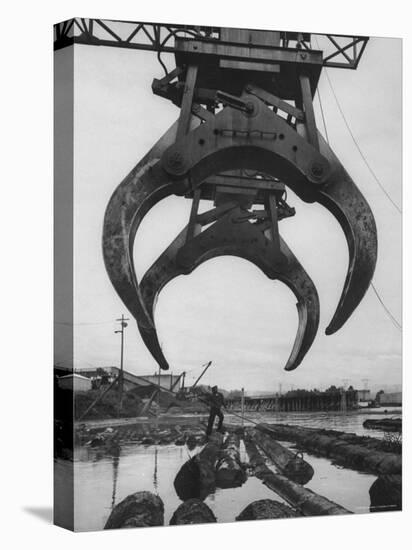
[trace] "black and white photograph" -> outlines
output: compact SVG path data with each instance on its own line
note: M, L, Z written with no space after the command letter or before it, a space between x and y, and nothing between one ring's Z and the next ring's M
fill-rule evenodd
M53 25L54 96L54 524L71 530L86 531L395 512L402 511L402 39L359 34L316 32L277 29L274 17L264 29L202 24L201 13L192 24L74 17Z

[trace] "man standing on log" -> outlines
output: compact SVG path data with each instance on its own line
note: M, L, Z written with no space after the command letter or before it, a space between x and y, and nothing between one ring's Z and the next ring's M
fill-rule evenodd
M213 428L214 422L216 417L220 418L219 419L217 431L222 431L222 427L224 416L220 408L224 406L224 399L223 395L219 392L217 386L212 386L212 393L207 395L208 400L210 405L210 412L209 416L207 429L206 434L207 436L211 435Z

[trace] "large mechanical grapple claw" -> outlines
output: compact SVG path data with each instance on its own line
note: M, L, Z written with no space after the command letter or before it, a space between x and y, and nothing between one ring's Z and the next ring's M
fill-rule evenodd
M343 290L333 318L325 331L327 335L332 334L340 329L358 306L366 292L372 280L377 260L377 230L373 214L367 201L354 183L324 139L319 135L320 152L329 162L332 168L330 176L323 187L318 191L317 201L327 208L335 217L344 231L349 251L349 264Z
M299 320L299 325L292 351L285 367L286 370L293 370L298 366L311 346L317 332L319 321L319 303L317 291L312 281L284 241L280 237L280 255L274 251L268 233L268 223L252 223L242 220L242 210L238 207L233 207L211 226L193 238L187 240L188 226L183 230L146 273L141 282L140 289L146 311L151 319L151 325L155 328L154 317L154 310L157 298L163 287L174 278L180 275L191 273L197 266L211 258L224 255L234 255L250 261L258 267L271 279L282 280L296 295ZM139 329L146 344L160 365L167 365L154 328L149 333L146 328L139 325ZM206 216L204 222L208 221Z
M377 259L377 233L373 214L367 202L320 133L310 139L256 97L244 93L237 102L247 106L246 111L227 106L213 115L205 110L201 124L189 116L186 108L187 132L182 130L181 120L168 131L116 189L109 202L104 219L103 250L106 269L118 294L136 320L144 341L162 369L169 369L158 340L153 315L155 300L162 287L175 276L189 273L209 258L224 255L240 256L254 263L270 278L282 280L294 293L298 301L299 327L291 355L285 368L290 371L299 365L314 339L319 324L319 303L316 290L311 280L278 233L278 223L282 210L284 186L288 186L306 203L318 202L330 211L344 231L349 251L349 267L340 300L332 320L326 330L327 335L340 329L360 303L371 282ZM133 245L136 232L143 217L158 201L172 194L185 196L193 200L191 222L150 269L139 287L133 263ZM214 201L216 208L208 213L198 215L199 199ZM254 177L233 177L232 171L257 171ZM255 221L251 221L252 205L265 205ZM212 224L202 232L198 227Z

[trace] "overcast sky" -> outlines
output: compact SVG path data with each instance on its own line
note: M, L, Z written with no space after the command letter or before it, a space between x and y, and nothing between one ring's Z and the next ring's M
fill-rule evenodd
M295 371L286 373L283 369L292 347L298 322L294 295L281 283L268 280L253 264L234 257L217 258L205 263L190 275L176 278L160 294L155 317L162 346L173 372L190 371L188 382L199 374L201 365L210 359L214 362L203 381L229 389L244 387L249 391L287 389L294 387L323 388L346 380L361 388L363 379L369 379L371 388L401 383L401 334L389 320L371 289L347 324L335 335L325 336L324 331L337 305L347 270L348 254L344 234L335 220L322 206L304 204L289 190L287 202L297 210L296 216L281 222L280 232L317 286L321 305L320 326L316 340L303 362ZM164 75L154 53L111 48L76 45L75 50L75 305L75 367L119 365L119 335L115 334L115 320L123 313L130 316L111 284L104 266L101 248L102 225L105 209L113 190L178 116L178 108L151 93L151 79ZM373 169L395 202L401 206L401 41L396 39L371 39L357 71L329 69L328 73L353 132ZM320 81L320 90L331 146L371 205L378 227L379 254L374 283L396 319L401 320L401 217L379 188L358 153L338 111L324 74ZM146 216L137 235L134 254L138 279L188 222L190 202L182 198L172 197L161 202ZM142 342L135 322L132 318L126 331L125 369L138 374L153 373L158 366ZM324 133L317 98L315 104L319 129ZM68 360L57 351L57 362L64 364Z

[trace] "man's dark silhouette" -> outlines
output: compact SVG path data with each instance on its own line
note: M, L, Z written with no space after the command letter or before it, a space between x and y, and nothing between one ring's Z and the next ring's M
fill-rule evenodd
M222 394L218 391L218 387L214 386L212 389L212 393L208 395L208 400L210 404L210 412L206 434L209 436L212 432L213 427L216 416L219 420L217 430L221 432L224 416L220 408L224 405L224 399Z

